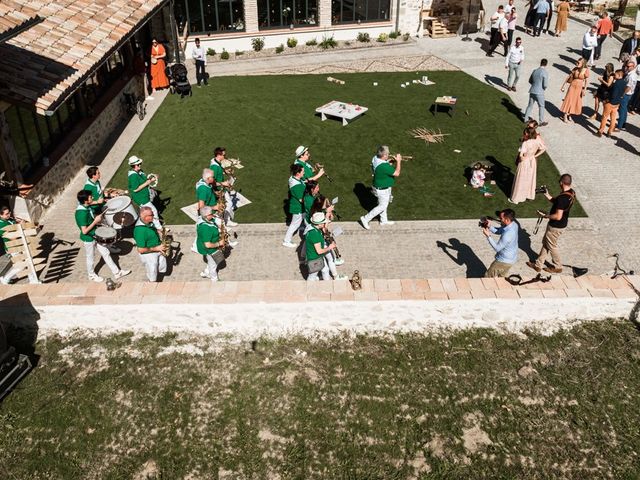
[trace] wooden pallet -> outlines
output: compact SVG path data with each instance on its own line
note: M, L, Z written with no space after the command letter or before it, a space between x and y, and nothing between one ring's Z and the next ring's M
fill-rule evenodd
M430 34L431 38L444 38L454 36L456 36L459 27L462 22L457 20L449 20L446 24L439 20L433 20L431 23L431 29Z

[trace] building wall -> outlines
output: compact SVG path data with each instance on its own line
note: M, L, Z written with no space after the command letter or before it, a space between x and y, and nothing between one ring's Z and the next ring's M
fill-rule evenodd
M121 93L123 91L135 91L137 95L144 95L139 77L134 77L127 84L111 101L106 107L93 121L73 144L34 187L27 197L27 206L31 219L37 223L48 207L52 205L78 173L82 169L90 164L96 154L103 146L118 124L126 118L126 113Z

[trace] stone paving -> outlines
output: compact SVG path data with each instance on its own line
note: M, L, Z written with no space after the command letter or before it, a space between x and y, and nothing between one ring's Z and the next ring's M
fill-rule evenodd
M579 46L585 25L570 21L567 35L559 39L552 37L533 38L523 35L527 57L517 93L507 93L521 109L527 102L526 79L544 53L549 59L551 83L547 96L548 126L541 130L551 156L559 169L573 174L579 198L590 216L586 219L573 219L561 242L564 264L589 268L594 274L613 270L613 260L606 257L613 252L619 252L625 265L638 266L640 253L633 239L640 235L640 200L636 194L640 173L637 168L637 117L630 117L628 132L619 133L617 140L598 139L593 134L593 123L582 117L575 125L565 125L557 117L557 107L561 102L560 86ZM367 278L447 278L481 275L492 259L492 251L477 226L477 220L401 222L390 228L376 226L368 233L354 223L344 225L346 234L338 240L346 262L340 269L349 275L356 268ZM479 46L488 38L482 33L472 37L474 42L463 42L458 38L436 40L426 39L390 47L305 55L264 60L238 61L215 65L214 75L243 75L252 73L305 72L343 65L402 64L403 60L440 57L477 78L499 88L506 76L503 57L487 58ZM247 280L302 279L295 252L280 245L285 229L284 225L242 225L236 229L240 241L221 273L222 280ZM82 281L85 277L83 255L71 213L75 206L75 194L84 182L84 172L80 174L47 216L45 233L76 243L72 246L57 244L49 257L49 264L44 281ZM191 226L174 226L174 233L183 246L183 254L168 278L173 281L199 280L197 273L202 265L200 257L189 251L194 232ZM132 121L101 164L105 184L122 160L148 120L144 122ZM524 264L526 257L539 249L541 234L531 237L525 232L521 239L522 257L512 272L529 274ZM120 258L123 268L131 268L135 271L126 282L142 281L145 275L134 252ZM618 53L619 43L610 39L605 44L603 59L607 59ZM148 106L151 115L162 99L158 96ZM126 254L133 246L126 239L120 246ZM521 225L531 232L534 220L524 220ZM587 97L585 113L590 114L591 95ZM499 124L496 128L496 141L499 141ZM616 214L622 204L625 213ZM439 242L453 246L444 249Z

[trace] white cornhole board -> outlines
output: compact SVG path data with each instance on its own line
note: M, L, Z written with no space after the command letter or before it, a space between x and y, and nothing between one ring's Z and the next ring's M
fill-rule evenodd
M180 209L184 213L195 222L196 222L198 218L197 209L197 201L196 203L189 205ZM251 204L252 202L240 193L236 192L235 195L232 195L232 200L235 196L235 200L234 204L236 210L237 209L243 206Z
M348 122L364 114L368 109L367 107L351 104L334 100L320 107L316 108L316 113L321 113L321 120L324 121L330 116L341 118L343 126L347 126Z

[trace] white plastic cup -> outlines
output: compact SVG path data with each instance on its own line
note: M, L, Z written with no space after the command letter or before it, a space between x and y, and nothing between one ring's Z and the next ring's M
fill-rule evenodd
M402 88L406 88L406 86L403 82L401 85Z
M373 82L373 86L378 86L378 82Z

